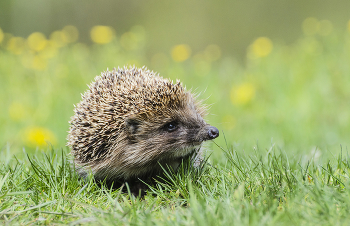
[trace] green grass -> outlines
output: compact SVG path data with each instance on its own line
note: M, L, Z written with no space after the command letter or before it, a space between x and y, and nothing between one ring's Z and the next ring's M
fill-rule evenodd
M10 153L2 152L1 158L5 160L1 166L0 193L1 208L0 219L3 224L73 224L86 223L102 225L230 225L234 223L238 225L306 225L325 224L348 225L350 210L350 157L346 152L329 159L319 159L315 156L309 159L302 157L288 158L284 151L272 146L269 150L258 150L253 154L239 154L234 150L223 150L226 161L219 165L206 164L200 171L193 170L186 173L182 170L176 174L169 176L168 183L159 183L153 186L143 198L136 198L120 191L98 186L92 179L80 180L71 168L65 151L49 150L45 153L38 152L23 159L13 159Z
M25 47L21 54L15 54L8 46L9 35L0 44L0 143L3 147L0 151L0 224L20 225L35 224L166 225L271 225L347 225L350 219L349 177L350 167L348 150L350 133L350 63L350 35L334 32L326 36L315 35L302 37L292 45L284 45L274 41L272 52L264 57L253 59L248 57L241 63L229 55L221 55L219 59L206 57L202 50L192 50L192 56L184 62L174 62L168 49L156 56L146 52L144 47L149 41L146 34L134 29L138 42L134 49L123 48L118 35L111 43L105 45L74 43L61 47L50 57L42 57L41 52L32 52ZM126 64L145 65L174 80L178 78L189 88L193 89L210 106L208 122L220 129L220 137L213 142L208 142L209 162L200 170L181 171L168 177L169 183L159 183L150 188L146 196L139 198L104 187L98 186L91 178L85 181L80 180L71 168L69 151L65 146L69 118L73 113L73 107L94 77L104 70ZM48 149L43 142L46 138L54 145ZM42 63L28 60L40 55ZM237 101L237 90L241 90L241 102Z

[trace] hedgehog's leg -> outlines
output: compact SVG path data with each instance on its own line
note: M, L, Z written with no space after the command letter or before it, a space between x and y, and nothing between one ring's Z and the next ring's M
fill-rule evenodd
M131 182L127 182L130 187L130 193L134 195L135 197L139 197L141 198L145 196L146 195L146 191L150 188L147 187L149 186L144 183L145 182L139 181L135 181Z

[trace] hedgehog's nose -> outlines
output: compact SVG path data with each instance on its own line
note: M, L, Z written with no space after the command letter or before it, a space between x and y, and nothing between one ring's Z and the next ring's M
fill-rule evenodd
M214 139L218 137L219 135L219 131L216 127L212 126L210 126L208 130L208 133L209 139Z

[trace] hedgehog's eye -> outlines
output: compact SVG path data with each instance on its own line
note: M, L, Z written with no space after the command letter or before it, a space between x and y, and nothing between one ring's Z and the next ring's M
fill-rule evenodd
M177 123L175 122L171 122L165 125L165 129L169 132L171 132L175 131L178 127Z
M139 122L135 119L128 119L124 122L126 122L126 127L131 134L135 134L137 131L139 127Z

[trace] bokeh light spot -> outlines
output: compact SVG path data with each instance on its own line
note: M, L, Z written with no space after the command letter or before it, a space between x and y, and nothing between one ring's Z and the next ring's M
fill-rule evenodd
M108 26L95 26L91 29L90 33L92 41L98 44L106 44L111 42L115 36L115 33L113 28Z
M244 105L250 102L254 99L256 90L254 85L250 83L242 83L241 85L235 86L231 89L231 95L230 95L232 103L236 105Z
M65 42L68 43L72 43L77 41L79 37L79 33L78 29L74 26L70 25L66 26L62 29L62 31L63 37Z
M48 129L41 127L30 127L26 129L25 128L24 137L25 138L24 140L25 144L32 147L38 147L36 146L42 147L46 145L47 143L56 144L56 138L52 131L51 131Z
M30 35L29 36L27 40L28 46L31 50L37 51L41 51L42 50L46 47L47 43L47 39L46 39L45 35L39 32L35 32Z
M178 45L177 45L172 48L171 55L174 61L179 62L185 61L186 60L190 57L191 53L191 49L188 45L182 44Z
M65 39L65 34L61 31L55 31L51 33L50 37L50 41L52 41L52 44L58 47L62 47L66 45Z
M39 53L40 57L45 58L43 59L47 59L52 58L56 56L58 51L57 50L58 47L54 41L50 40L49 40L47 45L45 49Z
M305 19L302 24L302 29L305 35L312 35L316 34L319 30L320 29L320 25L319 21L315 18L311 17L309 17Z
M271 40L269 38L265 37L259 37L249 46L248 55L248 57L253 59L255 58L259 58L264 57L270 54L273 48L273 44Z
M25 39L21 37L11 37L8 42L7 45L7 49L11 52L18 55L23 53L23 52L25 48Z

